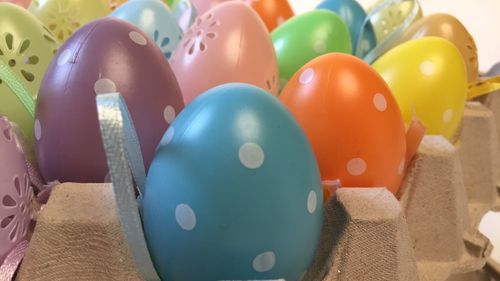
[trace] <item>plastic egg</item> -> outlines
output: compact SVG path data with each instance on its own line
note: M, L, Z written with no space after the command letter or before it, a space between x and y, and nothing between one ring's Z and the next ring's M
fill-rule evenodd
M367 23L367 27L363 27L364 22L367 15L361 5L355 0L323 0L317 7L317 9L326 9L335 12L347 25L350 31L353 53L357 50L359 40L361 52L366 53L376 46L377 43L373 27L369 21ZM361 34L362 38L359 38Z
M384 78L390 86L402 112L404 119L407 123L416 116L425 126L428 134L441 135L453 141L464 111L467 89L467 74L462 56L456 47L450 41L437 37L423 37L425 38L409 41L396 47L385 54L372 65Z
M272 32L272 39L276 53L278 58L281 87L284 87L287 81L305 64L316 57L328 53L333 52L352 53L351 39L348 28L341 18L333 12L326 10L314 10L301 15L296 16L287 21Z
M12 3L20 6L24 8L28 8L29 4L30 4L31 0L0 0L0 3L5 2Z
M411 15L415 5L418 5L418 0L406 1L397 1L389 2L391 1L380 0L375 4L371 10L377 9L382 5L386 6L378 13L374 14L374 16L370 19L375 31L377 42L381 42L384 40L393 32ZM419 4L418 9L412 22L414 22L423 17L421 7Z
M26 88L33 98L36 98L42 80L46 70L55 52L57 51L58 45L53 37L37 19L24 9L18 6L8 3L0 3L0 63L11 71L0 71L0 114L5 116L18 125L29 142L33 144L33 126L34 120L32 116L15 94L17 87L7 81L15 80Z
M193 101L178 117L163 137L148 175L144 200L144 227L148 244L156 269L163 280L268 280L273 279L297 280L307 269L313 258L322 226L322 192L320 178L315 158L307 139L293 118L278 100L261 89L245 84L234 83L213 88Z
M446 14L434 14L420 19L407 29L399 41L400 44L409 40L430 36L440 37L448 40L455 45L462 55L467 69L469 82L475 82L478 78L478 54L476 45L473 38L461 22L453 16Z
M274 30L278 26L295 15L290 5L287 0L252 0L248 1L251 6L260 16L266 25L270 32Z
M163 3L157 0L131 0L116 9L111 15L113 17L119 18L129 22L135 25L145 32L156 44L162 51L165 57L169 59L180 41L182 37L182 32L177 24L176 19L166 4Z
M2 162L0 172L0 251L0 262L2 262L11 250L20 242L25 239L29 228L31 217L31 203L33 192L31 187L26 164L26 160L10 124L6 118L0 116L0 161Z
M205 13L209 10L220 4L224 2L230 1L232 0L191 0L192 5L193 4L200 15ZM266 0L268 1L270 0Z
M255 11L245 4L238 2L227 2L216 7L199 17L188 31L176 50L171 60L171 64L179 82L186 104L207 90L221 84L233 82L239 82L251 84L262 88L273 94L277 94L279 81L277 61L271 40L264 24Z
M106 16L111 11L109 6L104 1L96 0L33 0L29 7L29 11L33 14L45 24L55 36L59 42L63 42L69 37L78 29L87 23L95 19Z
M313 147L320 168L324 189L325 199L328 199L333 191L331 183L339 179L343 187L386 187L396 195L404 174L405 164L406 144L404 124L399 108L389 88L382 78L366 63L351 55L334 53L321 56L306 64L294 75L280 95L280 99L295 117L304 130Z
M36 152L42 174L47 181L103 182L108 170L99 128L95 98L96 94L115 92L121 93L125 99L130 110L138 135L146 167L149 167L156 147L162 135L176 116L183 108L182 96L174 75L162 53L144 33L134 26L122 20L111 18L106 18L91 22L79 30L65 42L50 65L40 90L37 105L35 126Z

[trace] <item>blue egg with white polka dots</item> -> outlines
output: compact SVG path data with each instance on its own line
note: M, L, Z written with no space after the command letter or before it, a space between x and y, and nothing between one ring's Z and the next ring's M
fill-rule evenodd
M162 138L149 171L143 203L144 227L148 246L155 266L161 278L168 281L263 280L283 279L289 281L299 280L312 261L319 239L322 223L322 191L319 171L312 149L303 132L294 119L275 97L256 87L247 84L233 83L213 88L197 98L182 111Z
M175 17L168 6L163 1L157 0L130 0L120 6L109 15L113 17L119 18L135 25L147 34L156 44L161 50L165 57L169 59L182 38L182 31L178 25Z

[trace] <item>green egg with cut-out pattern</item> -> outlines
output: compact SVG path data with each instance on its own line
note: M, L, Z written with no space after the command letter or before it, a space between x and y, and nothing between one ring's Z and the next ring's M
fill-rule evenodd
M61 43L65 41L77 30L86 24L93 20L107 16L111 11L112 7L110 2L95 0L32 0L28 10L47 26L57 40ZM114 4L118 4L116 1Z
M24 8L8 3L0 3L0 115L6 116L12 122L16 123L31 144L34 138L34 122L33 113L24 105L31 104L33 110L39 87L48 66L58 48L58 44L47 28ZM24 96L24 102L18 96Z

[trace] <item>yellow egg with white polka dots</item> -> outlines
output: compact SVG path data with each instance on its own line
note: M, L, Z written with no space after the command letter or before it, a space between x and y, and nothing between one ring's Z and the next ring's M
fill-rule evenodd
M467 86L467 74L464 62L457 48L451 43L444 39L435 37L427 37L420 39L406 42L394 48L378 59L373 65L374 69L381 74L392 90L407 124L414 118L419 119L427 129L427 134L442 135L451 141L455 140L457 129L459 127L465 106Z

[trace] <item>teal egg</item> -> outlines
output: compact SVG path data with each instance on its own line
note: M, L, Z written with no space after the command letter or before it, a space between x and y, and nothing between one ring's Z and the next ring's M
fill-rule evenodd
M169 59L182 38L182 32L177 23L177 20L166 4L159 0L130 0L123 4L113 11L110 16L119 18L135 25L147 34L155 43L159 47L166 58Z
M301 128L276 98L259 88L245 84L233 83L213 88L197 98L184 109L163 136L149 171L143 203L144 227L149 250L158 273L163 280L177 281L224 280L259 280L282 279L289 281L299 280L312 261L322 228L322 190L319 171L313 152Z

